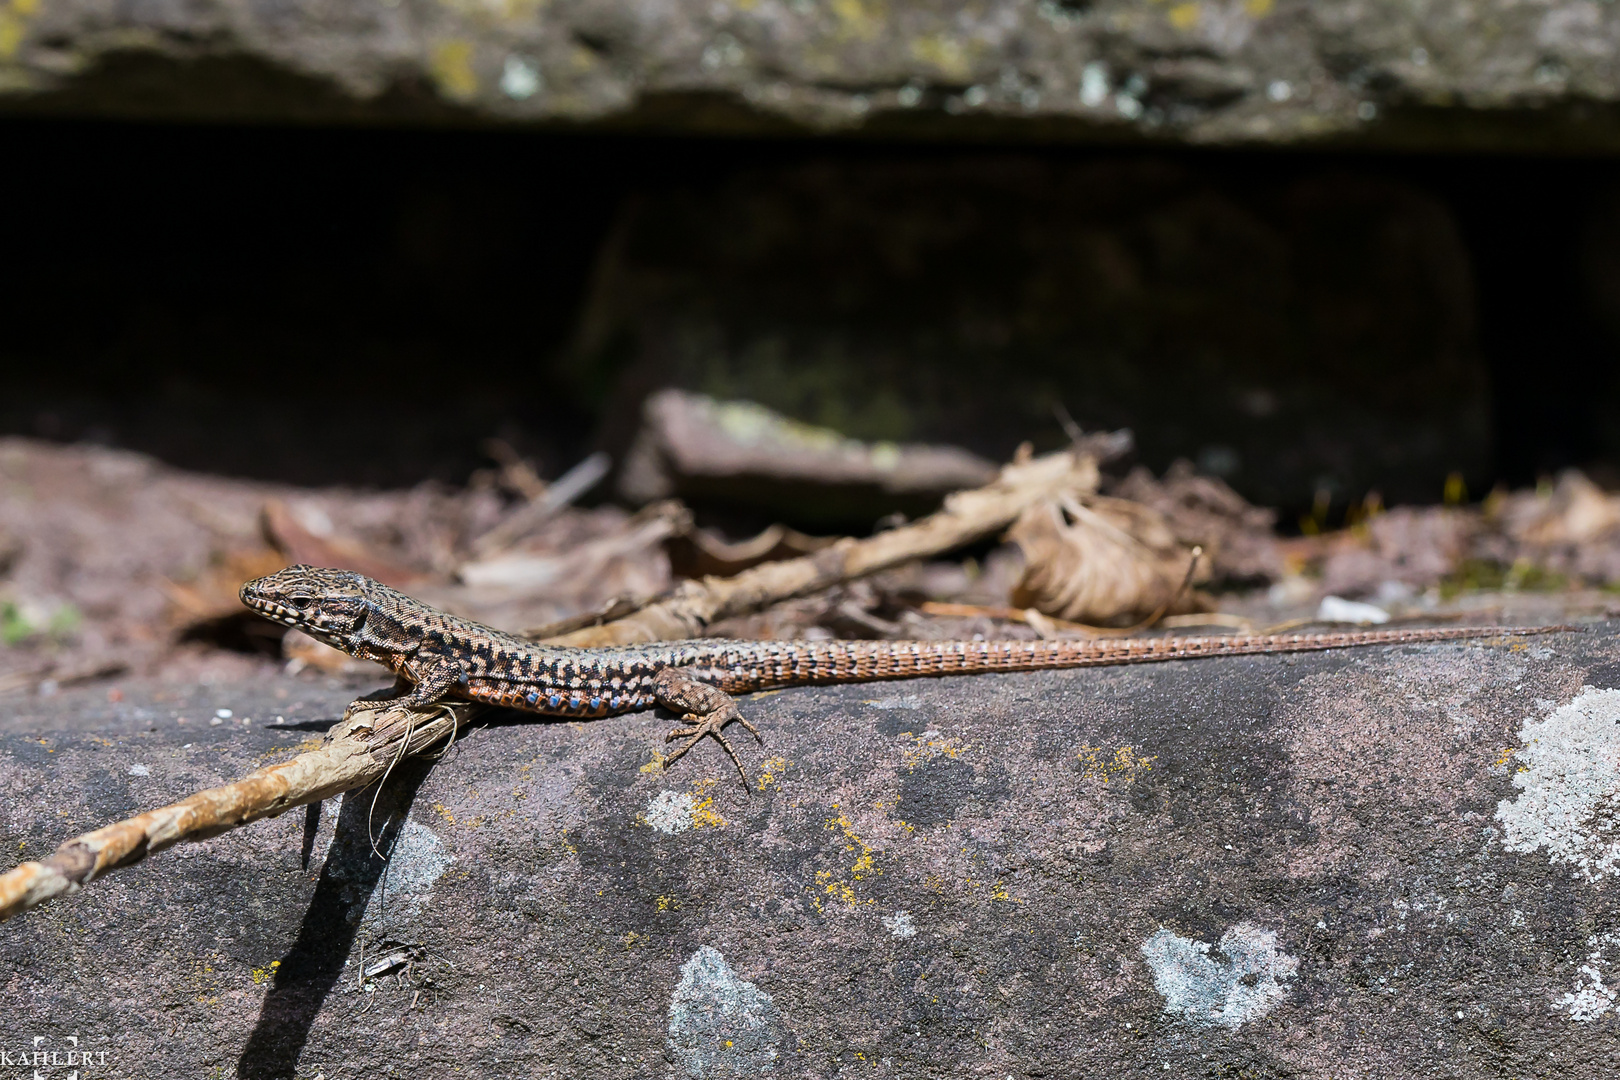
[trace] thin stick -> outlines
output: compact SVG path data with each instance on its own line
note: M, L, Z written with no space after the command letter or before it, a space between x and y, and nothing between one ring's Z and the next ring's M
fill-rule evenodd
M567 633L551 640L557 644L588 647L702 637L709 626L723 619L758 611L778 602L812 593L916 559L937 555L993 535L1010 526L1028 506L1075 491L1094 491L1099 477L1094 458L1063 452L1005 466L996 480L985 487L952 494L940 511L919 521L861 539L845 538L811 555L756 566L731 577L684 581L669 597L612 622Z
M76 892L107 872L139 862L148 855L178 843L205 839L260 819L362 787L384 776L397 752L417 753L464 725L478 710L469 702L436 706L432 714L401 717L384 702L358 709L329 732L321 747L282 763L265 767L229 784L200 791L179 802L150 811L69 840L43 861L30 861L0 875L0 922L54 897Z

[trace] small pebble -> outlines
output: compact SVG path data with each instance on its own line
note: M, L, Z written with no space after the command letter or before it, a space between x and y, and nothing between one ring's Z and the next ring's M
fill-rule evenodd
M232 710L223 708L216 710L216 717L222 720L231 718L233 714Z
M210 726L219 726L223 724L223 719L217 716L209 720Z
M128 774L135 776L146 776L150 775L149 768L143 764L132 764L128 770Z

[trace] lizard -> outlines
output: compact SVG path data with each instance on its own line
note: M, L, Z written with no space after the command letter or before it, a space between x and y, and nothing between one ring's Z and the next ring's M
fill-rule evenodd
M239 597L249 609L271 620L298 629L354 657L379 663L396 674L394 687L365 697L421 710L450 697L558 717L597 718L663 706L681 715L687 727L671 730L664 741L687 740L663 761L666 768L705 737L713 737L730 757L747 787L747 771L722 729L737 721L761 743L760 731L741 714L732 695L778 687L860 682L928 676L1040 670L1255 654L1270 654L1536 634L1576 629L1568 626L1411 628L1333 633L1024 640L784 640L694 639L597 648L556 647L538 643L436 609L357 572L297 565L243 584Z

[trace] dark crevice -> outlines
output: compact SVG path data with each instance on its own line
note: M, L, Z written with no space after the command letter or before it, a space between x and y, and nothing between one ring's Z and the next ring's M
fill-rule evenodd
M1029 316L1009 284L1028 272L1010 235L1039 232L1064 195L1053 178L1114 169L1157 249L1168 303L1202 305L1240 329L1244 312L1198 298L1199 255L1175 232L1217 201L1274 235L1302 237L1337 309L1301 309L1301 318L1359 319L1376 329L1382 314L1346 306L1399 295L1367 261L1353 200L1431 199L1436 209L1400 210L1383 242L1420 253L1403 273L1422 275L1423 236L1407 241L1398 228L1452 229L1465 255L1463 329L1426 327L1421 309L1401 316L1489 378L1489 462L1469 484L1520 483L1573 463L1620 481L1620 364L1620 165L1613 160L973 145L878 144L863 140L664 138L501 131L261 129L8 120L0 128L22 168L0 177L7 204L28 209L0 223L0 243L17 273L9 294L0 432L124 445L188 468L292 482L406 485L429 479L457 485L483 463L478 443L498 433L555 476L594 441L621 447L636 427L636 401L670 371L655 308L591 358L578 351L599 309L590 306L626 249L646 281L721 290L672 302L670 312L711 311L725 333L768 339L766 320L860 334L844 285L897 249L926 252L909 310L876 328L872 341L911 373L895 394L972 399L975 380L994 392L1010 370L1057 381L1062 364L990 340ZM845 236L808 232L802 255L780 246L781 292L800 308L726 314L725 272L699 262L769 242L779 221L767 217L686 251L687 264L647 262L645 215L692 208L692 218L656 222L667 235L704 237L702 216L731 190L828 215L873 214ZM1164 384L1163 414L1134 416L1101 400L1082 421L1135 423L1145 463L1159 469L1212 438L1195 430L1199 402L1222 403L1249 390L1167 375L1158 316L1145 307L1119 339L1137 379ZM1016 416L987 406L926 434L1001 454L1013 434L1051 443L1062 436L1045 407ZM1237 352L1180 358L1188 373L1238 363L1266 376L1361 363L1354 348L1324 362L1283 341L1266 359ZM1382 420L1374 385L1366 421L1396 431L1434 403L1405 398ZM931 248L881 234L884 220L957 238ZM227 620L205 632L240 649L270 648ZM977 335L965 345L940 338L941 311ZM933 218L870 211L903 194ZM1406 484L1404 499L1439 496L1427 472ZM1270 421L1256 418L1233 433L1263 443ZM952 349L993 359L995 367L938 359ZM874 288L904 290L912 278L875 273ZM1269 502L1300 498L1273 487L1246 491ZM1422 359L1431 345L1416 336L1403 354ZM1218 277L1239 281L1254 268L1231 264ZM1283 442L1268 448L1281 459L1299 448Z

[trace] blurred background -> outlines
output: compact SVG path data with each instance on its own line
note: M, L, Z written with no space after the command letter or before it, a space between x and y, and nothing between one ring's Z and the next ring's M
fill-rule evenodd
M948 491L985 484L1022 443L1043 454L1109 432L1099 495L1149 507L1179 545L1205 547L1197 609L1252 628L1318 618L1605 613L1620 562L1620 168L1620 12L1582 1L1379 6L1280 0L996 0L977 6L808 0L419 0L96 5L80 0L0 0L0 133L5 141L0 422L0 686L35 692L72 680L283 655L288 645L235 616L235 583L294 558L350 564L512 629L536 628L663 592L684 574L723 573L929 513ZM748 632L870 636L1031 632L994 615L1029 569L1030 547L990 542ZM1047 611L1077 624L1127 625L1158 606L1150 597L1115 609ZM541 570L470 570L500 559L553 560ZM941 622L930 601L983 609Z

